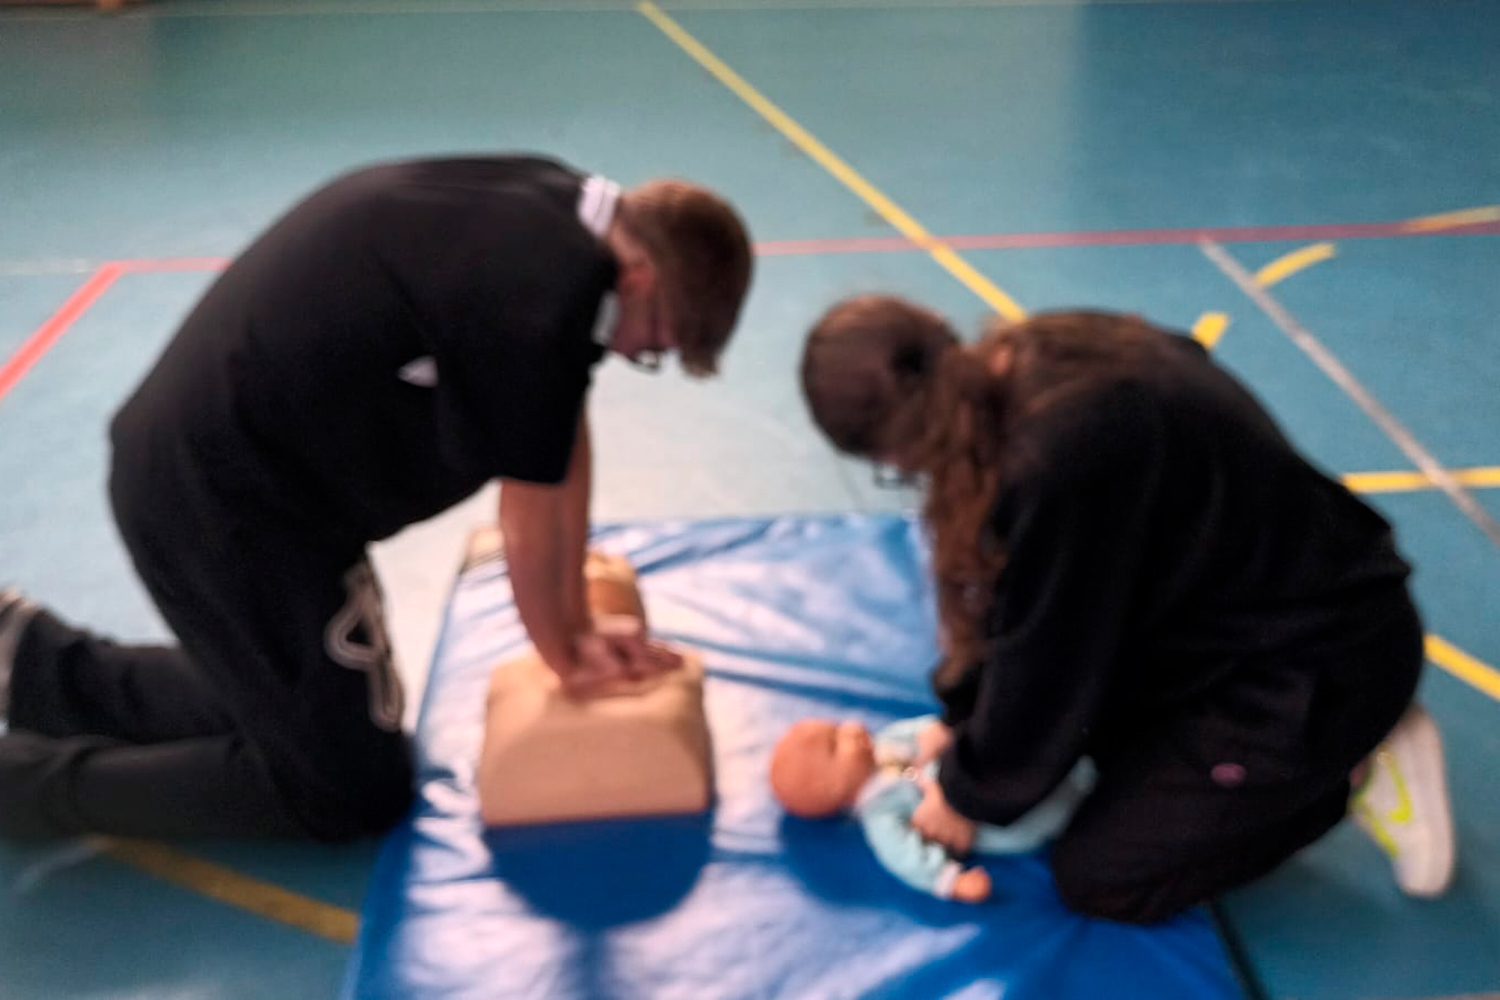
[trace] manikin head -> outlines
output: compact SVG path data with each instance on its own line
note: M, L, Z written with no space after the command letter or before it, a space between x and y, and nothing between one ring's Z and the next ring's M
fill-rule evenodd
M770 782L774 795L789 814L808 819L826 818L845 811L853 806L861 789L876 769L873 741L868 730L858 722L837 723L820 719L806 719L792 725L778 742L773 752L770 768Z

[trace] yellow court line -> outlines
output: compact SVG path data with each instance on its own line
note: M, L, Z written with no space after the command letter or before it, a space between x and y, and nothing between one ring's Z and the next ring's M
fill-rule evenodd
M1431 232L1481 223L1500 221L1500 206L1485 206L1411 219L1403 225L1404 230L1416 232Z
M1417 471L1354 472L1342 476L1343 483L1356 492L1373 493L1404 492L1436 488L1436 484L1425 474ZM1450 471L1454 479L1463 486L1474 488L1489 488L1500 487L1500 467L1475 467Z
M649 0L643 0L636 8L678 46L805 153L869 205L899 232L929 252L935 260L1000 314L1014 321L1025 317L1024 309L954 252L931 236L920 224L739 75ZM1427 654L1440 666L1500 701L1500 674L1435 636L1427 637ZM1260 287L1269 287L1302 270L1337 255L1333 243L1318 243L1296 250L1264 266L1254 277ZM1211 348L1227 327L1228 316L1210 312L1195 322L1193 334ZM1436 225L1434 219L1443 218L1442 226L1454 225L1452 215L1413 221L1412 225ZM1459 225L1485 219L1466 217Z
M163 880L274 921L288 925L341 944L353 943L358 929L358 915L352 911L316 900L224 867L157 844L134 840L110 839L102 843L103 854Z
M1333 243L1324 242L1310 245L1291 252L1262 267L1254 276L1256 283L1263 288L1268 288L1298 272L1335 256L1337 251Z
M1192 337L1209 350L1213 350L1230 324L1230 319L1227 314L1216 312L1206 312L1194 324L1191 331Z
M1256 273L1255 280L1262 287L1269 287L1302 270L1335 256L1337 252L1335 244L1324 242L1310 245L1291 252L1269 263ZM1435 232L1479 224L1500 221L1500 205L1479 207L1415 218L1400 225L1407 232Z
M901 234L930 253L932 258L1004 318L1015 321L1025 318L1026 312L1015 301L950 248L943 245L912 217L776 105L764 96L650 0L644 0L635 7L672 41L801 150L860 198Z
M1429 634L1425 638L1425 651L1427 658L1454 676L1500 702L1500 672L1447 642L1438 636Z

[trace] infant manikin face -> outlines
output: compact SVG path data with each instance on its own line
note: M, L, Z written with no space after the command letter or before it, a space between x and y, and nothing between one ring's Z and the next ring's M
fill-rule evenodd
M857 776L860 783L867 779L874 761L873 740L868 730L859 722L847 721L837 725L828 723L818 731L832 729L831 736L820 737L831 740L831 770L851 781Z
M836 723L829 720L813 719L794 723L778 744L772 761L771 776L773 788L779 800L794 814L807 817L827 816L850 807L876 767L872 736L862 724L852 721Z

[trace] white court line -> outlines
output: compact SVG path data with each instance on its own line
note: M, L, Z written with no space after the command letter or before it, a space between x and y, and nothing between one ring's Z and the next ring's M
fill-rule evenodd
M1491 541L1500 547L1500 525L1448 470L1442 466L1388 410L1374 398L1342 363L1303 326L1234 258L1218 242L1204 241L1199 244L1203 253L1228 277L1375 422L1419 470L1428 476Z

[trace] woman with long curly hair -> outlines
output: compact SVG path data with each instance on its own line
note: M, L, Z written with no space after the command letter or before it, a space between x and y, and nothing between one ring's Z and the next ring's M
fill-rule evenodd
M1047 796L1083 757L1094 760L1099 783L1052 845L1051 862L1060 897L1080 913L1129 922L1155 922L1265 874L1350 814L1391 854L1397 880L1411 895L1436 896L1450 881L1455 853L1440 736L1414 697L1423 662L1422 624L1406 584L1410 571L1383 517L1300 455L1256 399L1195 342L1134 317L1100 312L1058 312L991 327L977 343L963 344L942 317L897 297L863 296L836 304L811 330L802 359L801 384L813 419L838 450L887 466L923 487L944 656L933 677L947 734L938 774L913 822L926 837L962 852L977 822L1010 825Z

